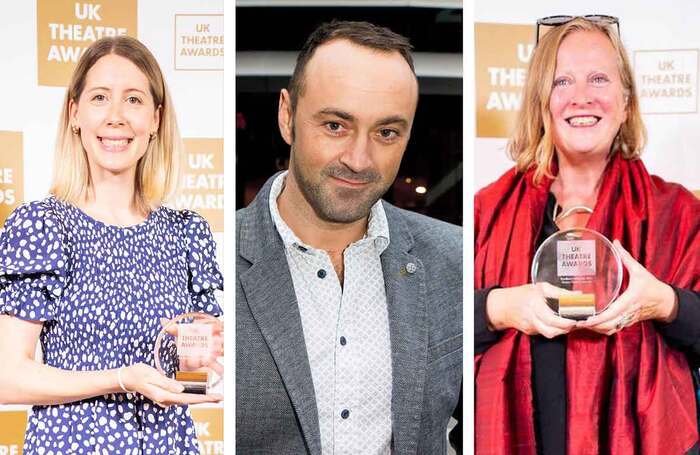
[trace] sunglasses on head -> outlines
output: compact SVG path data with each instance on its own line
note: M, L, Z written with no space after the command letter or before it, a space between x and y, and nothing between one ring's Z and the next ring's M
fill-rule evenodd
M613 16L596 14L594 15L575 16L567 15L557 15L541 18L537 20L536 45L539 41L540 33L540 27L555 27L563 25L578 18L582 18L593 23L601 25L615 25L617 29L618 37L620 33L619 24L619 19Z

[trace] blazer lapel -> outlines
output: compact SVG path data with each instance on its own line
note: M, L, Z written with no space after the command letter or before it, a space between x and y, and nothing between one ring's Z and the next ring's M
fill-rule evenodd
M239 240L239 254L253 264L249 269L239 274L241 284L249 307L269 348L296 413L310 454L321 454L320 433L315 395L299 311L291 277L285 255L284 246L275 228L270 216L268 202L270 187L273 178L269 180L251 205L254 216L241 221Z
M416 453L422 412L427 360L428 332L426 314L426 299L425 272L421 260L410 253L413 243L413 238L399 213L392 207L384 203L390 230L390 244L382 255L382 265L386 289L391 342L393 378L392 385L392 424L394 453ZM407 264L415 264L415 271L412 266Z

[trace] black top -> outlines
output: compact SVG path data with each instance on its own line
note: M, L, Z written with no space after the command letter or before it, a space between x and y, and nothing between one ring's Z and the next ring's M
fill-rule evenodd
M540 335L530 336L532 372L533 401L537 452L543 455L565 454L567 429L566 414L566 334L550 339ZM655 323L658 330L669 345L685 352L693 369L700 368L700 293L673 287L679 303L677 318L669 324ZM498 341L500 334L489 330L487 325L486 304L488 293L496 287L475 290L475 354L481 354ZM558 230L552 216L555 200L554 196L550 192L544 214L543 226L535 246L536 248L547 238ZM690 453L696 454L697 446Z

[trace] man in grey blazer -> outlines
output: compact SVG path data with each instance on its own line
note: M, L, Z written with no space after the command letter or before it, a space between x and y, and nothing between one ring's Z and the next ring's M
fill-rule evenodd
M236 212L236 448L241 454L445 454L447 446L446 430L460 395L462 372L462 228L394 207L380 199L394 181L409 137L419 94L408 40L388 30L367 23L334 22L320 26L310 37L299 55L288 90L281 90L278 119L281 135L291 147L289 171L271 177L248 208Z

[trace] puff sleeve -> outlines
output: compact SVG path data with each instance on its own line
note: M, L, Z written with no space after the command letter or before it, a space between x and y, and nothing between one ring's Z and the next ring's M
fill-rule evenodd
M42 321L54 320L58 316L60 300L67 281L69 266L69 255L62 224L47 203L41 201L26 204L19 207L10 215L0 233L0 314L8 314L25 320Z
M216 261L216 246L208 223L199 215L193 212L187 212L184 237L187 250L188 274L188 288L194 311L201 311L216 316L220 316L222 311L216 300L214 293L217 290L223 290L223 278Z

